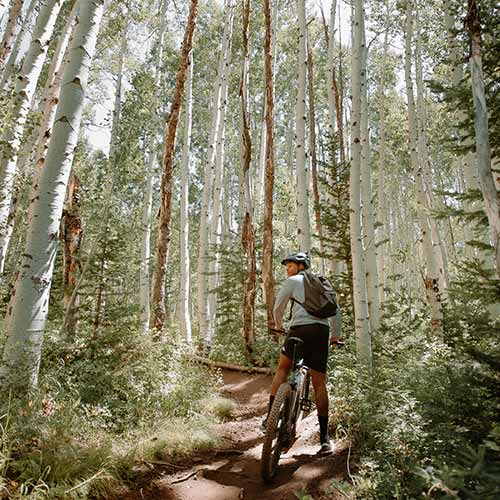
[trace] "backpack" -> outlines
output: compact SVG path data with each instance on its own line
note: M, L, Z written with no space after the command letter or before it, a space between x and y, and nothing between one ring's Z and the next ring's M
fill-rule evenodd
M293 308L293 302L298 302L304 307L309 314L318 318L327 318L335 315L337 310L337 304L335 298L335 292L329 281L323 276L313 274L311 271L301 271L303 278L305 301L301 303L293 299L292 306Z

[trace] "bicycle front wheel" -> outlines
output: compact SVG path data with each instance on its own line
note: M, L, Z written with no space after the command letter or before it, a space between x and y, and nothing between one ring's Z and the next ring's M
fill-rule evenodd
M266 433L263 445L261 460L261 475L265 482L271 481L276 474L278 464L281 452L284 447L287 436L287 423L290 409L291 389L290 384L284 382L279 388L270 411L267 421L266 429Z

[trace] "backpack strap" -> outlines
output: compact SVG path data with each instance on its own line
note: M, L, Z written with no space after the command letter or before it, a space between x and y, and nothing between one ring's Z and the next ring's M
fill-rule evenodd
M295 299L291 298L291 304L290 308L288 321L290 321L292 318L293 307L296 301Z

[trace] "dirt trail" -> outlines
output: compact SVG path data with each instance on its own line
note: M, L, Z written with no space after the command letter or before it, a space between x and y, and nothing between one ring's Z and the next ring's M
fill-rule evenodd
M217 425L217 432L221 435L223 444L218 450L193 460L189 466L172 474L166 475L154 481L148 494L141 497L169 500L298 500L293 492L306 491L315 499L323 500L341 498L340 494L333 489L328 490L332 478L340 480L347 476L346 470L348 447L345 443L337 443L334 454L322 457L317 455L318 446L318 428L316 412L313 412L304 419L300 428L300 437L286 455L282 456L277 476L271 485L263 484L260 475L260 458L263 436L259 428L268 403L268 392L272 377L265 375L249 375L236 372L224 371L224 395L236 402L234 417L228 422Z

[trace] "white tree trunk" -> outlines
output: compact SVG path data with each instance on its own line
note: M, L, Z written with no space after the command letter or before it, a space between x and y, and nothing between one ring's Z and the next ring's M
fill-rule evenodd
M352 261L355 325L357 356L358 360L369 373L372 369L372 351L367 299L365 265L362 243L361 222L361 195L360 190L361 168L361 124L362 102L362 75L364 11L363 0L354 0L352 20L353 24L352 31L353 38L352 47L352 102L351 161L350 184L350 230Z
M334 42L336 10L337 0L332 0L330 14L329 28L328 47L327 80L328 90L327 88L328 102L328 130L330 137L334 137L336 125L335 94L335 84L334 80L335 76L334 57Z
M225 143L225 131L226 115L230 69L230 61L232 30L229 30L229 39L224 65L224 71L222 77L221 94L220 98L219 125L217 134L213 199L212 214L210 232L210 245L213 253L209 265L209 321L210 339L212 339L216 328L216 318L217 296L215 289L219 283L220 257L220 250L222 231L222 205L224 169Z
M441 331L443 318L441 298L441 283L435 249L433 247L431 237L431 230L426 213L426 198L424 186L422 167L419 162L417 150L417 125L411 73L411 53L413 30L413 13L411 0L407 0L406 11L405 56L405 80L408 104L408 123L411 163L415 178L417 208L417 212L421 233L420 240L422 244L426 268L424 283L426 293L431 309L431 325L434 330Z
M8 58L12 50L12 44L17 34L20 24L20 17L23 4L23 0L14 0L9 10L8 19L0 46L0 69L4 66L5 62Z
M309 214L309 175L305 147L305 134L306 118L305 99L306 77L306 33L305 0L296 0L298 27L297 49L298 57L297 67L298 71L298 81L296 103L296 158L297 180L297 229L299 249L306 252L310 251L311 247L310 221Z
M9 2L8 0L0 0L0 24L3 20L3 17L7 9L8 8Z
M0 88L0 92L7 90L9 86L9 82L12 76L16 61L18 57L21 46L26 33L31 25L34 11L37 4L38 4L38 0L31 0L31 2L26 13L24 21L20 30L16 38L12 49L1 75Z
M386 162L386 106L385 83L381 77L378 90L379 98L379 164L378 168L377 225L376 236L377 234L377 264L378 286L379 302L382 308L385 300L386 275L385 262L385 241L387 238L387 212L385 188ZM383 56L382 61L382 68L386 67L388 48L389 27L387 27L384 34ZM387 1L387 19L389 16L389 4Z
M219 128L222 78L225 70L225 62L230 41L230 34L232 30L233 8L231 0L225 5L226 13L226 19L219 57L218 67L212 101L212 122L208 137L207 156L205 165L202 203L200 217L199 244L199 252L197 266L197 300L199 329L201 338L208 346L211 341L209 325L208 279L207 273L209 264L208 259L209 232L211 225L211 217L212 213L211 206L212 182L215 175L215 163L217 132Z
M2 139L4 148L0 156L0 273L4 271L5 259L12 232L12 228L9 220L12 209L13 191L17 164L17 160L20 144L31 103L46 56L47 51L57 17L64 0L47 0L44 4L37 19L31 42L22 67L21 74L17 81L14 94L15 106L12 125L3 132Z
M366 281L370 328L372 335L379 329L380 323L380 309L378 293L377 259L375 243L375 239L373 201L371 181L371 159L368 117L367 80L367 55L368 49L366 45L364 21L364 15L361 19L363 24L361 29L363 38L362 45L361 76L361 186L362 218L363 236L366 266Z
M190 344L192 342L191 319L189 306L190 300L190 266L189 243L189 174L191 133L192 119L192 89L193 67L193 58L191 53L190 55L188 73L186 83L186 91L184 111L184 134L181 176L180 224L180 281L179 314L181 333Z
M481 42L481 32L477 5L475 0L468 0L468 27L471 38L470 66L474 112L474 122L478 176L484 204L485 211L487 215L491 233L491 240L493 245L496 263L497 274L500 278L500 201L491 169L491 153L489 141L488 110L487 108L482 67Z
M53 271L59 240L60 224L73 157L77 142L91 60L94 52L98 30L103 10L104 1L88 0L82 2L79 20L71 45L68 62L64 73L62 89L52 136L49 146L46 165L41 174L38 195L33 201L33 220L27 232L27 239L20 269L9 309L10 314L7 329L7 336L0 376L3 385L27 389L37 385L41 353L43 333L47 317L49 297Z
M427 137L427 118L422 69L420 21L417 12L416 21L417 30L416 32L415 55L415 71L417 94L417 112L418 142L418 157L422 167L424 186L427 202L425 207L426 211L433 210L435 204L432 189L432 176ZM439 270L442 298L446 299L449 282L446 247L437 221L430 215L428 219L431 230L431 237Z

